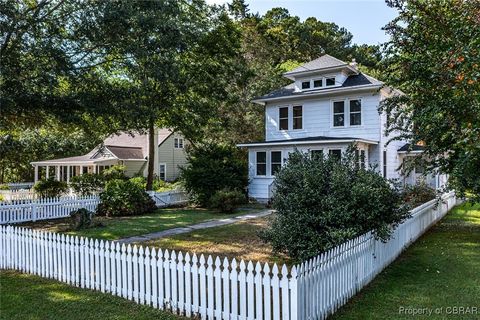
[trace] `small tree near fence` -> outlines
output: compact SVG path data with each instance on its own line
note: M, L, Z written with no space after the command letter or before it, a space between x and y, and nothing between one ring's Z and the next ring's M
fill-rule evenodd
M274 251L286 253L295 260L305 260L359 235L372 230L379 239L388 240L393 228L409 216L407 207L403 205L401 195L398 189L372 169L359 168L362 161L355 156L354 148L350 148L340 159L330 156L312 156L297 151L291 154L286 165L277 173L275 182L276 190L273 200L273 206L277 213L270 226L261 236L272 244Z

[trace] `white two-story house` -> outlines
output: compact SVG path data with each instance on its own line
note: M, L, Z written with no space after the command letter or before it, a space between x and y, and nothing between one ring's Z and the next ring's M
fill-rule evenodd
M237 145L241 147L247 147L249 151L249 196L265 203L271 198L275 172L288 160L288 154L296 149L304 152L328 154L339 156L352 144L356 144L362 166L376 165L377 170L388 179L396 178L410 184L415 182L423 172L422 168L417 168L407 176L403 176L398 169L405 157L418 155L422 151L420 146L411 147L405 142L399 141L387 142L391 137L384 136L386 117L378 111L380 101L389 95L392 90L383 87L383 83L359 71L355 62L347 63L328 55L324 55L284 74L293 83L254 100L265 107L265 140ZM426 179L428 184L437 187L443 183L440 176L430 176Z

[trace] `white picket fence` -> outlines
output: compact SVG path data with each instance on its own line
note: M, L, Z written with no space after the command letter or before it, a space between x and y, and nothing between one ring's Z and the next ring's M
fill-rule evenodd
M155 202L157 207L165 207L175 205L188 204L189 198L187 192L180 190L173 190L171 191L163 192L147 191L152 198Z
M8 187L9 185L10 190L27 189L33 188L34 182L19 182L17 183L7 183Z
M1 242L0 265L1 269L13 269L61 281L82 288L88 288L117 295L137 302L188 316L199 316L204 319L296 319L296 267L292 269L290 277L284 264L280 273L277 265L272 266L241 262L237 263L235 259L230 262L226 259L207 257L171 252L116 243L62 235L9 226L0 226Z
M4 202L20 201L27 200L33 200L38 198L38 197L32 189L19 189L15 190L0 190L0 195Z
M356 293L399 256L401 252L405 249L433 225L446 215L451 208L457 204L455 196L453 192L443 196L440 204L435 199L412 210L412 217L397 227L389 241L384 242L375 239L371 232L351 240L320 255L301 264L298 268L298 308L299 312L298 319L325 319L336 310L343 305Z
M275 265L248 262L208 257L159 250L85 238L74 237L10 226L0 226L0 268L17 270L59 280L77 286L111 293L137 302L188 316L198 316L202 319L256 319L260 320L307 319L324 319L345 303L389 264L407 247L448 212L456 203L454 193L443 196L443 203L429 202L412 210L413 216L395 230L391 239L384 243L377 240L369 233L347 242L289 270L284 264L280 269Z
M83 197L69 196L71 197L53 198L49 198L33 200L27 202L21 201L14 201L11 203L0 203L0 224L15 223L68 217L71 211L81 208L85 208L91 211L95 211L100 201L99 196L87 196Z
M91 196L78 197L76 196L63 196L59 198L47 198L31 200L14 200L7 202L0 202L0 224L6 224L49 219L63 218L68 217L71 211L80 208L85 208L91 211L95 211L100 201L99 195L93 195ZM150 195L156 203L157 207L164 207L188 203L188 194L184 191L178 190L167 192L150 192Z

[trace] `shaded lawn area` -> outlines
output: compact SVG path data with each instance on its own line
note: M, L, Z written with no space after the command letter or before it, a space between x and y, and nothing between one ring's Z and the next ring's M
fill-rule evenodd
M465 319L480 319L480 205L472 206L467 203L454 209L439 223L418 240L390 266L384 271L368 286L335 314L332 319ZM401 307L424 308L434 309L432 315L412 315L398 313ZM456 315L447 313L447 307L477 307L477 314L470 314ZM435 309L444 307L440 314L435 314Z
M11 271L1 271L0 276L0 288L1 292L0 305L0 319L19 320L58 320L62 319L69 320L87 320L91 319L114 320L129 320L133 319L142 320L152 319L165 320L178 320L183 318L174 315L148 306L143 306L119 297L104 293L74 287L53 280Z
M143 245L158 247L171 250L200 254L212 255L212 257L218 256L221 258L227 257L230 259L234 258L238 261L242 259L256 261L281 264L290 262L286 256L272 253L270 245L263 242L257 234L266 227L271 216L266 217L246 220L229 225L205 229L140 243Z
M154 213L139 216L121 217L94 217L94 227L86 229L75 231L70 230L68 218L39 221L34 223L25 223L20 226L31 227L35 229L41 229L47 231L60 232L68 234L108 240L116 240L122 238L145 234L180 227L196 224L201 222L229 217L260 211L263 208L259 206L249 206L251 207L242 208L231 214L221 213L206 209L189 207L187 208L177 208L157 209Z

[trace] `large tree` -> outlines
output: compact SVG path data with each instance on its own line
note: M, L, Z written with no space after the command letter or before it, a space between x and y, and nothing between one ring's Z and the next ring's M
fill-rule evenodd
M391 38L386 47L387 83L391 86L400 90L404 94L396 94L383 104L383 108L388 114L388 131L399 133L398 139L407 139L413 144L422 143L425 147L423 160L432 171L438 168L442 171L451 175L452 186L462 193L469 189L480 196L480 177L477 172L480 167L480 7L480 1L418 1L388 0L388 5L398 10L399 16L385 27Z

